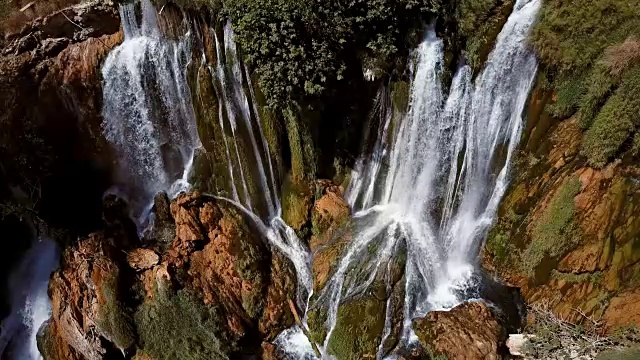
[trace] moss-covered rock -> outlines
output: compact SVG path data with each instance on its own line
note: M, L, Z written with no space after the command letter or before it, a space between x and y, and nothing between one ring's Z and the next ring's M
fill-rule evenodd
M142 304L135 315L135 321L140 337L140 345L143 351L147 353L155 360L183 359L194 360L217 360L228 359L235 345L226 335L224 315L217 306L206 305L194 294L186 290L181 290L174 294L169 286L160 286L155 296Z
M382 339L384 327L386 302L384 298L378 299L374 293L365 297L357 299L349 300L341 304L338 310L336 324L327 345L327 353L334 356L339 359L352 360L357 360L371 358L376 358L378 347Z

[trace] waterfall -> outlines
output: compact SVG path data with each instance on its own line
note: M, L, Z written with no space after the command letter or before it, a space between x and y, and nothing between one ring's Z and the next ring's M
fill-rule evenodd
M522 113L537 70L537 62L534 54L527 48L526 40L541 5L541 0L518 0L512 13L501 31L482 71L473 83L471 69L463 64L454 75L448 94L444 94L441 82L443 70L443 41L436 36L433 29L429 30L415 53L408 111L398 124L390 128L391 117L387 111L380 111L380 123L373 155L365 154L357 161L346 197L354 211L354 237L335 267L334 273L312 305L327 307L325 349L335 327L338 308L341 301L364 293L381 272L389 279L388 264L397 260L399 251L405 252L404 279L405 283L403 344L413 340L411 321L433 310L450 308L474 296L474 273L478 253L507 185L509 168L523 128ZM387 315L384 337L388 336L390 323ZM386 134L393 127L394 134Z
M136 3L121 4L120 13L125 38L123 43L110 52L102 68L103 84L103 132L116 153L119 166L119 181L125 189L124 194L131 204L135 217L142 220L146 216L153 198L159 191L168 191L171 198L190 187L187 180L193 160L194 150L200 145L195 124L195 117L187 80L186 67L191 56L189 33L177 41L168 40L161 35L155 9L149 0L141 0L142 20L140 26L136 19Z
M45 237L34 242L32 247L25 255L20 264L10 275L9 282L11 312L9 316L3 320L0 329L0 357L4 359L31 360L37 360L42 359L37 347L36 336L43 323L48 320L51 314L51 306L47 292L50 275L58 267L58 250L55 242Z
M301 309L305 309L312 290L311 261L308 249L298 238L295 233L281 218L282 210L277 190L278 185L272 163L270 150L264 135L249 71L242 62L236 47L234 34L229 22L224 27L223 40L212 30L216 48L216 69L211 71L216 88L216 94L221 103L218 120L221 129L228 131L232 136L224 141L227 167L233 199L220 198L231 202L244 211L259 225L269 242L293 263L298 280L297 303ZM247 184L250 175L258 180L258 188L251 194L252 187ZM244 174L243 163L251 164L253 174ZM259 208L253 200L265 204L266 212Z
M280 207L273 167L267 142L264 136L248 69L242 63L236 48L234 32L228 22L224 28L224 43L221 42L216 33L212 31L216 47L216 67L214 72L217 81L216 94L222 104L219 110L218 119L221 129L227 129L232 135L232 142L223 136L233 200L244 205L250 211L260 213L257 205L253 203L252 198L258 196L266 208L266 218L272 218L279 215ZM251 193L247 180L249 176L257 178L261 194ZM256 174L245 174L244 164L251 164ZM243 152L239 146L244 142L248 142L249 150ZM246 81L249 91L245 91L243 76ZM241 184L239 192L237 183Z

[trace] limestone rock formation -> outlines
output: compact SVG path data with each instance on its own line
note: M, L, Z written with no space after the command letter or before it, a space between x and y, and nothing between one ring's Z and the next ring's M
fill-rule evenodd
M130 239L123 242L112 229L93 234L65 252L61 269L54 274L49 291L53 305L52 318L40 334L40 344L46 359L109 359L136 354L156 359L183 358L186 352L207 358L223 358L237 351L259 353L261 347L269 349L268 342L284 329L292 325L294 320L286 302L295 298L296 282L293 266L283 255L273 252L254 224L232 205L197 193L182 194L170 204L170 218L174 224L176 234L170 246L159 254L156 250L160 247ZM197 343L208 344L201 349L192 348ZM157 203L156 212L164 208Z
M638 196L640 169L627 156L600 169L590 167L580 150L583 136L576 117L557 123L541 110L550 99L538 89L533 94L530 106L530 131L526 136L510 188L502 203L496 224L489 235L484 253L484 266L500 276L507 283L521 288L527 304L549 306L556 315L569 321L582 322L584 315L602 319L609 331L640 322L640 317L632 305L637 297L640 254L637 250L640 221L637 215L640 204Z
M501 359L503 354L506 354L505 342L507 338L507 334L498 318L486 304L479 302L468 302L454 308L450 311L435 311L428 313L426 317L414 320L414 328L423 348L436 354L442 354L453 360L494 360Z

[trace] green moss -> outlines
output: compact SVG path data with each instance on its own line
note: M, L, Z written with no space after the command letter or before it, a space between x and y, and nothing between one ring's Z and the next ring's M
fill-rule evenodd
M465 44L465 54L467 62L473 69L475 73L479 72L490 51L493 49L494 42L511 12L514 2L513 0L461 0L457 9L456 16L458 23L460 35L466 39Z
M509 241L509 235L506 233L498 231L490 235L487 240L486 248L493 256L494 261L496 265L503 265L507 264L510 258L510 254L512 253L513 249Z
M152 300L147 299L139 308L135 315L135 319L140 339L140 347L155 360L195 360L228 359L230 352L236 345L224 335L225 319L221 311L217 308L203 304L201 300L186 290L181 290L175 293L168 289L159 289Z
M346 360L358 360L366 358L375 358L379 344L381 340L384 327L385 309L385 302L370 295L370 297L347 301L346 303L341 304L338 311L336 325L332 333L327 346L327 351L330 355L334 355L337 359Z
M395 110L402 113L406 113L409 103L409 95L410 87L407 81L403 81L392 82L391 89L391 99Z
M327 334L327 330L325 324L327 317L327 309L322 307L310 309L308 312L307 322L309 327L310 336L314 342L319 344L323 344Z
M582 102L582 99L586 90L585 89L584 79L580 77L572 77L568 79L557 81L555 86L556 100L555 102L547 105L545 109L547 112L556 118L562 119L567 118L574 114L579 108Z
M579 124L582 129L588 129L594 121L594 119L614 89L618 84L618 79L610 74L604 66L595 66L590 73L585 79L586 85L585 93L580 100L579 105Z
M599 271L591 273L584 273L580 274L566 273L558 271L554 269L551 273L551 278L565 281L569 283L587 283L600 284L603 280L603 273Z
M545 259L558 259L575 244L578 239L575 228L572 223L575 210L574 198L579 193L581 186L580 180L575 177L569 179L559 188L545 211L535 226L531 242L521 255L521 266L523 271L529 276L534 276ZM547 272L543 268L542 272Z
M583 152L588 158L591 166L603 167L620 151L623 144L632 137L640 123L638 116L640 112L640 99L637 95L640 91L640 66L625 76L620 86L606 102L602 109L596 116L592 126L586 132L583 144Z
M131 314L122 304L119 297L118 285L116 276L108 276L104 281L100 287L103 303L99 303L98 318L97 324L101 331L103 331L118 348L124 350L132 346L135 342L135 331Z
M236 208L230 207L221 208L224 217L233 219L236 225L234 241L234 250L237 260L235 264L237 272L244 282L251 285L249 289L241 292L242 303L243 307L249 316L254 319L260 315L264 306L263 288L262 284L267 283L264 278L262 266L267 263L268 259L265 255L267 251L263 244L252 235L251 231L247 226L242 214Z
M301 115L296 115L295 111L289 109L283 112L285 120L291 155L291 171L294 183L302 181L315 179L316 169L316 154L313 142L308 127L307 120Z

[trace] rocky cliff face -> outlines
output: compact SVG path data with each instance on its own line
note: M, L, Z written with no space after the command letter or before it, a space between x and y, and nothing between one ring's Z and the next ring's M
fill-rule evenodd
M640 168L636 166L633 154L629 153L601 168L591 168L581 150L583 134L575 118L560 121L554 120L542 109L554 98L539 88L532 95L529 118L531 123L519 156L510 188L502 204L497 222L489 235L484 253L484 265L509 283L522 289L522 293L529 304L549 306L557 315L570 321L579 322L586 316L601 317L610 331L632 324L637 324L640 319L636 304L639 295L638 266L640 255L637 250L640 225L637 215Z

